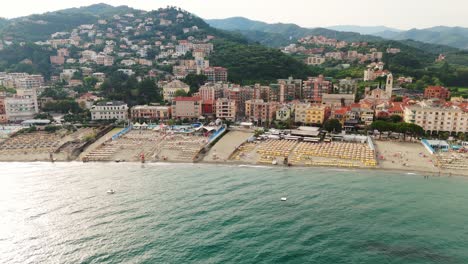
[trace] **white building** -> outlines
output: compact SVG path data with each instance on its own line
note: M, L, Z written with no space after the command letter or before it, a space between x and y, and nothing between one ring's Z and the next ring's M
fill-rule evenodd
M123 73L129 76L131 76L135 74L135 72L131 69L118 69L118 71Z
M451 105L441 106L434 105L432 101L424 101L412 106L407 106L404 111L404 122L411 123L421 126L426 131L460 132L468 132L468 108L466 105L462 106Z
M6 114L8 121L12 122L17 121L22 121L35 118L34 117L38 112L37 97L33 96L34 97L18 96L10 97L5 98L5 108Z
M91 116L92 120L128 120L128 106L124 102L118 101L114 101L110 102L102 102L98 103L91 108Z

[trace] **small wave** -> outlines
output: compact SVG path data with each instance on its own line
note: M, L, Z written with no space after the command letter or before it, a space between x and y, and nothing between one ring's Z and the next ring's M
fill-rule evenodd
M238 167L254 168L270 168L272 167L261 165L238 165Z

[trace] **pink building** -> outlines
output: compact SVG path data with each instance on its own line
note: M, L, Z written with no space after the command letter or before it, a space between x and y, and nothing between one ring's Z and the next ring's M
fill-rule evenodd
M276 116L276 111L278 107L278 102L264 102L264 101L260 99L257 99L253 100L249 100L245 102L245 112L246 118L256 122L270 122L272 121L274 116Z
M177 97L173 100L172 109L172 116L176 118L197 118L201 116L202 114L202 99L199 97Z

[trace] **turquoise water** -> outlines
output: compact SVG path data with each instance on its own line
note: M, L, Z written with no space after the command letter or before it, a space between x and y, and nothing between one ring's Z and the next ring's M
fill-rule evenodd
M1 163L0 176L0 263L335 263L468 263L468 179L455 177L424 179L422 175L413 175L380 171L357 171L293 168L289 169L253 167L177 164L149 164L37 163ZM105 194L110 187L117 191L114 195ZM284 195L288 198L286 202L279 201Z

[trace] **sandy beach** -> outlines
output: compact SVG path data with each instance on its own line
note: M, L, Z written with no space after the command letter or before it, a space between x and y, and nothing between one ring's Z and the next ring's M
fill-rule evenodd
M86 142L85 138L89 136L94 135L99 131L95 128L82 128L74 132L62 131L51 133L40 131L18 135L12 138L7 139L0 144L0 161L50 161L51 157L55 161L68 161L75 160L76 156L72 156L75 149Z
M228 162L229 158L235 149L241 145L249 138L254 134L252 132L240 131L229 131L226 135L221 138L209 151L205 156L203 160L205 162L217 163Z
M0 153L0 161L50 161L50 153L55 151L53 157L55 161L62 161L81 160L104 162L140 162L142 152L145 157L145 162L179 162L188 163L197 162L206 163L284 166L285 157L291 166L304 167L323 167L350 168L380 170L389 170L422 173L436 176L441 175L461 175L468 176L468 170L450 168L449 164L454 158L461 167L468 162L468 156L460 154L431 155L420 143L385 141L374 141L375 151L371 149L367 143L351 142L313 143L288 140L274 140L251 142L246 142L254 133L234 130L227 133L199 159L200 150L206 147L207 137L177 134L168 134L157 131L147 130L133 130L116 140L110 140L112 136L123 129L117 128L107 133L85 149L77 159L71 159L70 153L77 143L64 143L77 141L84 136L96 132L88 129L62 136L43 132L22 135L5 141L1 146ZM446 160L447 164L439 167L441 160Z

